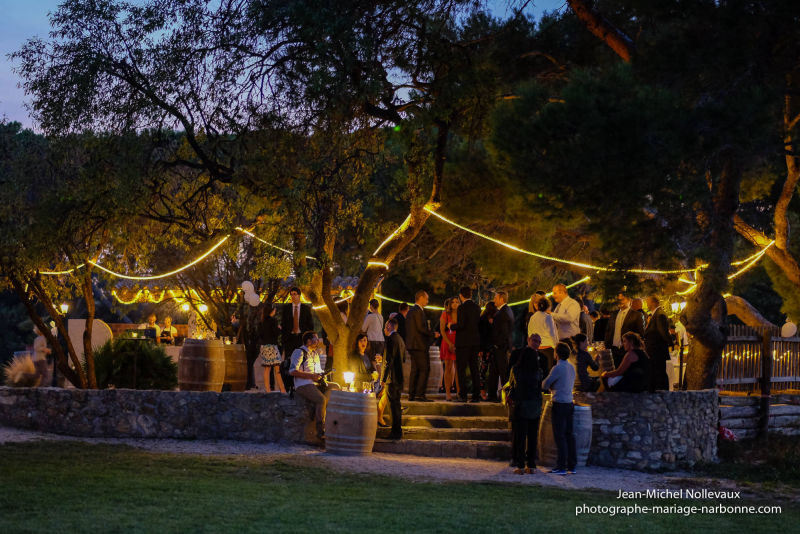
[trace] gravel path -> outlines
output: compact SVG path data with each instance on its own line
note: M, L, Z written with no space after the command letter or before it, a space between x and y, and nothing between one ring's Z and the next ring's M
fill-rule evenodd
M515 475L504 461L452 458L436 458L378 453L365 457L345 457L332 455L313 447L293 444L253 443L234 441L194 441L163 439L84 438L51 434L0 426L0 443L21 442L37 440L63 440L93 443L122 444L149 451L163 453L232 456L242 455L267 461L279 459L303 465L324 466L337 471L388 475L421 481L492 482L559 487L567 489L591 489L636 491L657 488L677 487L691 476L685 473L656 474L597 467L581 468L577 474L565 477L538 472L532 475Z

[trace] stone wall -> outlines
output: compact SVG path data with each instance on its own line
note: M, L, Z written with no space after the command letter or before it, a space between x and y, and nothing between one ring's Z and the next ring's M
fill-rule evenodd
M756 437L758 425L760 408L760 395L726 395L720 397L720 424L733 431L737 439L747 439ZM770 405L768 431L788 435L800 435L800 395L780 393L771 396Z
M0 423L11 426L77 436L197 439L223 439L260 442L314 442L314 427L309 409L304 400L276 393L232 393L164 391L119 389L113 390L89 390L46 388L16 388L0 387Z
M645 470L690 466L699 461L715 461L717 456L718 414L719 399L715 390L697 391L645 393L576 393L574 402L591 405L593 422L592 429L592 442L589 458L589 465Z

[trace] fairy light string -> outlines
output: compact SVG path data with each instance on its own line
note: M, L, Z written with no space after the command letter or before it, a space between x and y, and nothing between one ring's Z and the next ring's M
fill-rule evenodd
M691 269L662 270L658 269L621 269L574 261L547 255L524 249L474 230L453 221L435 211L432 207L425 205L423 209L443 222L504 247L517 252L541 259L600 272L626 272L638 274L649 274L662 275L695 273L708 267L707 263ZM147 281L168 278L194 266L206 259L228 240L233 234L228 234L199 256L190 262L169 272L150 276L136 276L113 271L92 260L85 261L112 276L130 280ZM732 280L755 266L776 241L772 240L765 247L746 258L731 263L732 266L744 266L727 277ZM159 297L155 297L148 289L138 291L132 299L123 299L113 291L115 297L121 304L131 304L138 301L143 295L146 301L156 303L163 301L168 293L177 302L180 298L170 290L164 290ZM235 227L237 231L291 256L293 252L261 238L252 232L242 227ZM375 251L373 257L396 235L408 226L410 218L406 218L395 231L391 233ZM682 276L677 280L692 286L675 294L681 296L689 294L696 290L697 283ZM72 274L75 270L85 267L84 263L71 269L62 271L41 271L39 274L57 276ZM370 259L368 265L383 267L388 270L390 266L386 263ZM405 302L376 293L376 297L392 302L398 303ZM588 276L566 287L571 287L590 280ZM525 304L529 300L525 300L507 304L513 306ZM349 300L351 295L336 301L337 304ZM442 306L427 306L431 309L443 310ZM307 259L316 260L311 256L306 256ZM314 308L319 309L321 305Z

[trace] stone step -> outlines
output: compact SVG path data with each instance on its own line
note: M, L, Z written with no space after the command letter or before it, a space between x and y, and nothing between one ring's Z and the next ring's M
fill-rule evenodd
M459 428L439 428L403 426L403 437L407 440L426 440L449 441L468 441L472 442L483 441L501 441L510 442L511 438L511 434L509 429ZM390 432L390 428L378 428L376 435L379 438L387 438Z
M373 449L374 452L404 454L431 457L473 458L499 460L509 460L511 456L511 444L506 441L462 441L440 440L419 440L405 439L394 441L383 439L376 439Z
M474 417L460 416L426 415L412 415L403 417L403 426L416 427L439 428L473 428L496 429L507 429L509 424L508 417L484 416L472 416Z
M442 402L437 401L433 402L402 401L402 406L404 410L404 414L408 416L415 415L429 415L467 417L475 416L480 417L500 417L507 416L507 408L501 404L484 402L478 403Z

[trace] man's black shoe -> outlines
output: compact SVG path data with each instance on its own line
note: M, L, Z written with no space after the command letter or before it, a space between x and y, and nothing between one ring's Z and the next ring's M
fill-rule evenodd
M420 402L433 402L433 400L428 398L424 396L417 398L417 401Z
M488 397L485 402L498 403L501 401L498 398L494 397Z
M408 399L408 401L413 401L411 402L415 401L415 397L413 396L409 396Z
M459 397L459 402L467 403L468 401L467 397Z
M473 397L472 399L471 397L470 403L480 403L481 401L480 397Z
M387 439L395 441L403 439L402 438L402 434L389 434L388 438Z

